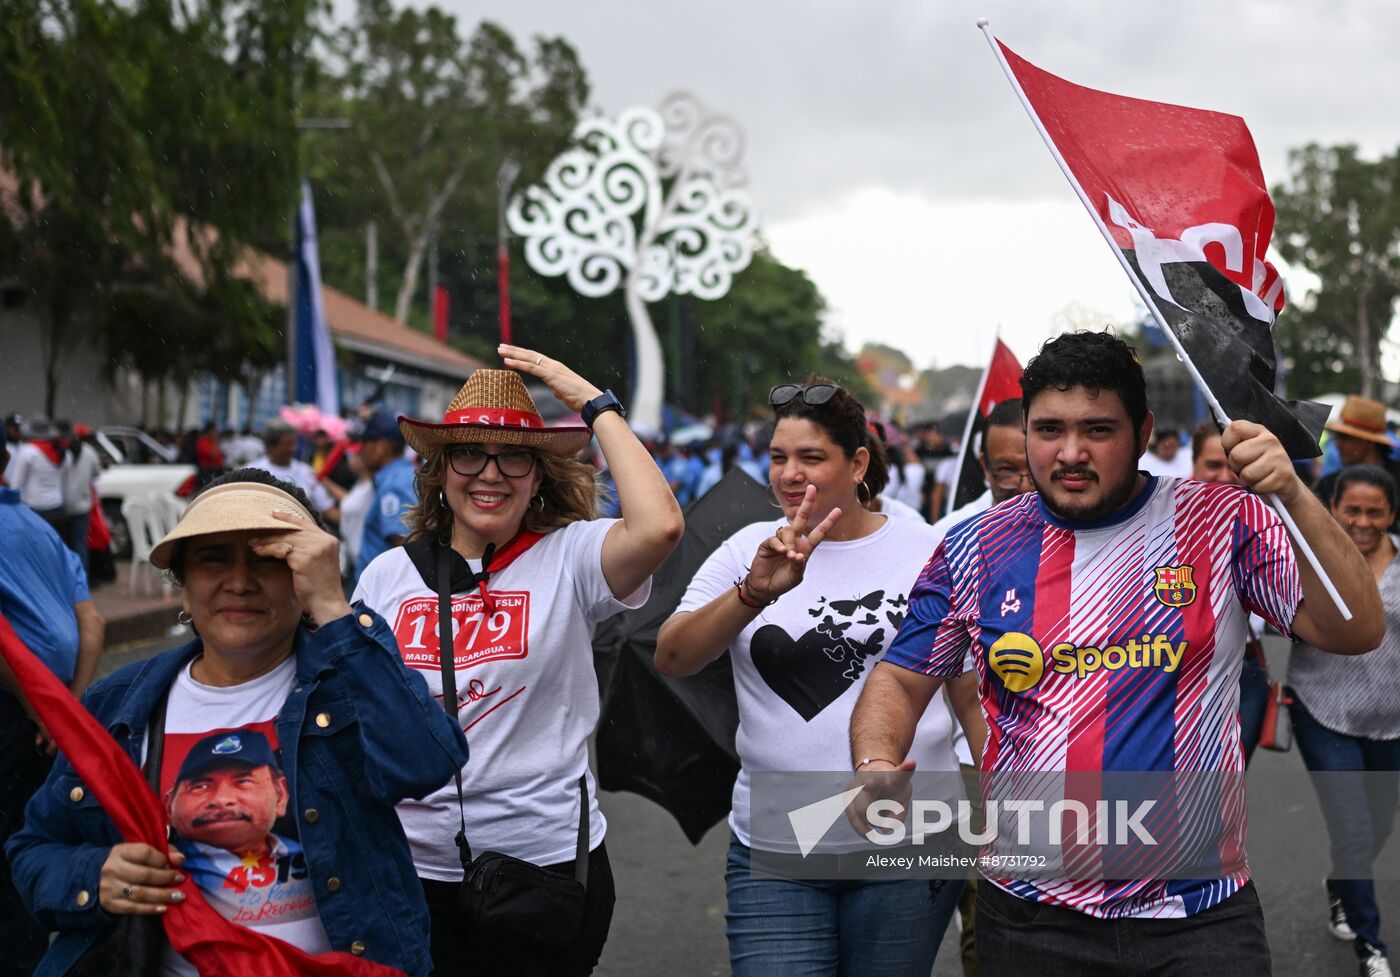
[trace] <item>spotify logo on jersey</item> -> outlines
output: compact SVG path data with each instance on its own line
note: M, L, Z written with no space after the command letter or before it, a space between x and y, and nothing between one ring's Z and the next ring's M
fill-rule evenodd
M992 645L987 654L990 666L1010 692L1022 692L1036 685L1042 677L1045 663L1041 648L1030 636L1017 632L1010 632L1005 634Z
M1188 650L1188 641L1176 640L1164 633L1150 633L1101 647L1063 642L1051 646L1048 659L1037 640L1022 632L1007 632L992 645L988 652L988 662L1009 692L1020 693L1035 687L1048 672L1083 680L1102 670L1111 673L1124 669L1157 669L1168 674L1177 672Z

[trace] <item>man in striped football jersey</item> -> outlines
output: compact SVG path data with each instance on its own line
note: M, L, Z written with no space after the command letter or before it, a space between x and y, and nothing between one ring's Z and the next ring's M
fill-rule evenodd
M1358 654L1379 644L1383 618L1374 580L1341 529L1299 480L1279 440L1261 425L1235 420L1221 441L1244 487L1151 476L1137 465L1153 431L1142 371L1130 347L1106 333L1076 333L1053 338L1027 366L1022 381L1028 464L1036 490L1003 503L951 531L922 571L897 638L868 681L851 720L852 758L867 789L858 802L899 793L916 720L945 680L960 673L971 649L990 731L983 757L984 797L1006 784L1034 784L1094 810L1093 787L1117 774L1141 771L1177 778L1173 825L1158 818L1152 828L1209 855L1205 877L1179 878L1148 866L1126 879L1105 848L1058 846L1059 875L982 866L991 884L978 886L977 943L983 975L1013 977L1120 973L1266 975L1270 964L1262 917L1243 854L1242 758L1238 721L1239 674L1248 616L1255 611L1284 633L1337 653ZM1354 614L1345 621L1263 498L1273 492L1288 509ZM1198 785L1211 776L1234 784L1204 793ZM1014 851L1004 836L987 850Z

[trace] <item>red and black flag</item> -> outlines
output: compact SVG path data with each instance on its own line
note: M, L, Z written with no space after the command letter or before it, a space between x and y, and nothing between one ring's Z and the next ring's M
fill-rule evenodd
M1237 116L1120 96L1075 85L1026 62L998 40L991 39L1009 75L1059 163L1136 280L1138 290L1174 338L1228 418L1252 420L1269 428L1295 459L1319 455L1318 439L1329 410L1310 402L1284 402L1275 395L1276 359L1270 330L1285 301L1279 272L1266 260L1275 217L1253 141L1244 121Z
M973 501L987 490L984 473L979 461L988 416L998 403L1021 397L1022 366L1010 349L998 338L991 359L981 378L968 418L959 452L955 488L951 494L946 512L951 512Z

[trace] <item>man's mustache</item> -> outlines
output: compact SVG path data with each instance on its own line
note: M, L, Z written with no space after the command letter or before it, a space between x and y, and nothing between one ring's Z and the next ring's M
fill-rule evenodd
M1081 467L1069 467L1057 469L1051 475L1052 480L1059 480L1068 477L1082 478L1092 480L1097 480L1098 476L1089 469Z
M198 817L192 820L192 826L199 827L211 824L235 821L242 821L251 823L252 819L250 815L242 811L232 810L234 811L221 811Z

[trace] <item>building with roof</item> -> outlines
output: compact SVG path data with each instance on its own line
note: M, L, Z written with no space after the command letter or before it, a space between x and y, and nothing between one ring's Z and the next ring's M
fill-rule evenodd
M322 285L325 314L336 351L341 410L348 415L371 397L385 410L419 416L439 416L466 378L481 362L362 303L335 288ZM210 420L223 427L260 429L285 403L285 365L249 378L247 384L231 384L206 375L194 376L184 389L170 383L162 390L146 385L131 370L110 369L99 346L65 350L54 415L82 420L91 425L144 423L176 430L200 425ZM43 410L45 395L45 344L49 342L22 289L0 285L0 412L36 413ZM237 272L255 283L268 302L285 307L290 289L287 262L251 250ZM197 261L177 253L177 259L196 275Z

